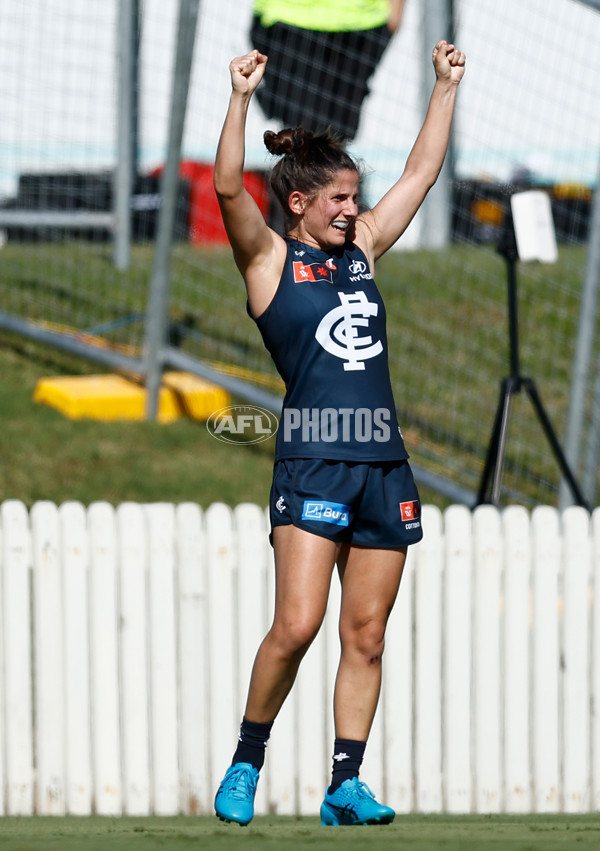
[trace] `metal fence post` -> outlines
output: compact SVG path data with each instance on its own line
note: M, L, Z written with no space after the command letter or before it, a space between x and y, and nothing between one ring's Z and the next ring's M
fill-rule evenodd
M114 262L116 267L122 271L130 266L131 232L132 228L131 215L131 198L137 173L138 76L139 26L139 0L120 0L117 38L118 52L118 61L117 160L114 178Z
M170 279L170 266L179 177L179 167L190 77L199 6L199 0L180 0L174 63L167 157L161 183L161 199L146 321L144 353L147 393L146 418L156 419L162 372Z
M588 432L586 457L582 483L584 495L591 506L595 504L600 463L600 352L597 357L596 375L592 397L591 420ZM600 282L600 166L594 196L588 241L588 258L586 276L590 278L590 286L594 286L597 293ZM592 336L595 328L595 314L590 320Z
M447 155L438 178L426 197L421 209L422 221L422 246L436 249L445 247L450 239L451 198L450 191L453 173L452 162L452 140ZM432 49L442 37L450 41L453 37L453 16L451 0L424 0L422 16L423 50L422 87L423 119L426 115L434 78L431 59Z
M565 453L572 468L577 471L582 440L583 424L589 375L594 343L596 316L600 278L600 161L593 200L587 244L587 259L581 299L580 312L572 374L571 391L565 445ZM559 507L563 508L573 503L567 483L561 482ZM591 427L592 431L599 428L600 413L596 410ZM589 481L588 487L583 489L589 501ZM598 469L597 456L594 476ZM590 451L595 454L593 446Z

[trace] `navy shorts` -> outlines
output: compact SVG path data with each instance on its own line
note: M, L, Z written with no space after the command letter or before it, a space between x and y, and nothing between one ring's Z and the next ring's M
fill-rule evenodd
M271 527L292 524L311 533L336 541L365 547L390 549L406 546L420 541L422 536L420 499L409 464L405 461L359 463L318 459L293 458L276 461L270 499Z

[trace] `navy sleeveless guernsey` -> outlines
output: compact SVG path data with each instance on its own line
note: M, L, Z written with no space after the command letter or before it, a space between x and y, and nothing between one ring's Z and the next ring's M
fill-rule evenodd
M398 424L389 375L384 305L363 252L351 242L329 253L287 238L287 256L279 286L270 305L256 320L265 345L286 385L282 414L277 436L276 458L319 458L361 462L402 460L408 457Z

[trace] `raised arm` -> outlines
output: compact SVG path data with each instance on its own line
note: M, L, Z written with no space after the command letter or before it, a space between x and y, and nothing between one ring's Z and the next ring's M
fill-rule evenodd
M465 55L443 39L434 48L432 56L436 74L436 80L423 126L412 149L401 177L374 207L359 217L356 230L356 240L372 262L378 258L394 244L410 223L439 174L448 148L457 88L465 69Z
M261 313L271 299L284 263L276 260L282 253L281 238L269 228L260 209L243 184L245 152L245 135L247 111L253 93L263 77L268 57L255 50L247 55L233 59L230 65L232 88L229 104L218 146L214 171L214 185L224 222L236 263L246 282L251 308L255 316Z

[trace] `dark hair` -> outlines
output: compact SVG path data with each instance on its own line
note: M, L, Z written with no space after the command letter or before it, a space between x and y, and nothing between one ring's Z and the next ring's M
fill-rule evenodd
M289 224L291 217L288 201L290 194L295 191L303 192L310 200L315 197L321 188L329 183L337 173L343 170L351 170L360 175L359 166L345 150L343 140L329 129L317 134L299 127L284 129L277 133L270 131L264 132L264 141L269 153L282 157L272 170L270 182L274 194L282 207L286 223Z

